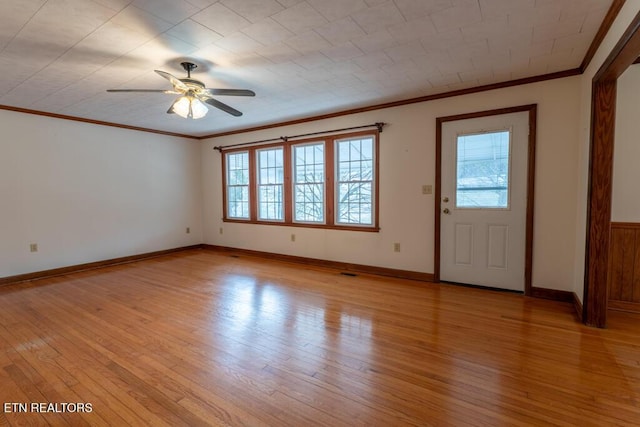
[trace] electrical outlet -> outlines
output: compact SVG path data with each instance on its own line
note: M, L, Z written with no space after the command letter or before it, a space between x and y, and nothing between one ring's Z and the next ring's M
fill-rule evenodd
M295 234L291 234L290 238L291 242L295 242L296 240L296 236Z
M400 252L400 243L397 243L397 242L393 244L393 248L394 252Z
M38 245L37 243L34 243L30 244L30 252L38 252Z
M186 234L190 234L190 227L187 227L186 230Z
M423 185L422 188L422 194L427 195L428 195L432 194L433 188L432 190L432 185Z

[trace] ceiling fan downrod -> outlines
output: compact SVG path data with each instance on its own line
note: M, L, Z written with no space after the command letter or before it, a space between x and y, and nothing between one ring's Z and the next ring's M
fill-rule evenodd
M181 62L180 64L187 73L187 78L191 78L190 74L197 66L196 64L189 62Z

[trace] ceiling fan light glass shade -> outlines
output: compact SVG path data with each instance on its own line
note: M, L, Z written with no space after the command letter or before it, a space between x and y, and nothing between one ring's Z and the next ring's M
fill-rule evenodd
M183 96L174 102L172 107L172 111L180 116L184 118L199 119L203 117L207 114L208 110L205 104L198 99L191 96Z
M190 106L191 110L191 115L193 119L198 119L203 117L207 114L208 110L208 108L203 102L196 98L192 98Z

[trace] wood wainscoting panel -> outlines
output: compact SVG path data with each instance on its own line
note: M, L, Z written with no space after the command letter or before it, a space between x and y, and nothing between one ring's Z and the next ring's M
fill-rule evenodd
M609 263L609 283L608 290L609 308L630 311L639 311L640 305L640 223L629 223L613 222L611 226L611 241Z

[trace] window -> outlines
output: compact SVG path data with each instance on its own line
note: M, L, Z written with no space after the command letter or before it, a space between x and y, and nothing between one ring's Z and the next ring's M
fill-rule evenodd
M313 140L293 141L238 150L230 149L223 158L225 192L227 199L223 220L280 225L373 231L378 231L377 204L377 172L378 131L370 131L345 135L336 135Z
M226 162L227 174L226 178L227 186L227 216L230 218L241 218L246 219L250 218L249 209L250 200L249 195L249 152L245 152L231 153L226 154Z
M509 207L509 187L510 131L505 130L478 134L461 135L457 137L456 208L485 208L504 209Z
M257 150L258 156L258 218L261 220L269 220L282 221L284 218L284 194L283 190L284 178L283 153L283 147L278 148Z
M325 173L324 142L323 143L299 144L293 146L293 188L294 199L293 220L297 222L324 223Z
M338 213L337 222L346 224L373 225L373 205L374 161L373 150L374 146L373 137L364 137L355 139L341 140L337 141L337 207Z

